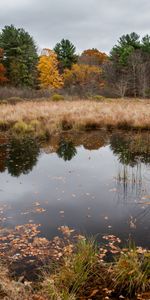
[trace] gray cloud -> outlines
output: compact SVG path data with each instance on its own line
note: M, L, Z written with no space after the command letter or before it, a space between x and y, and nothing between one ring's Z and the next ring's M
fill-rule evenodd
M40 48L47 47L53 48L55 44L63 38L69 38L76 46L78 51L92 47L96 47L102 51L109 52L119 37L123 34L135 31L141 35L150 34L150 17L149 19L150 4L149 0L86 0L8 0L0 0L0 28L2 28L6 25L14 24L15 26L25 28L34 38Z

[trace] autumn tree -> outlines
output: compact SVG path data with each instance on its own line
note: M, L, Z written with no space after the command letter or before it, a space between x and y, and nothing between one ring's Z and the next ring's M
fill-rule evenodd
M37 72L36 70L37 60L38 59L36 46L32 37L23 29L17 29L12 25L10 26L5 26L0 35L0 46L4 51L4 66L7 71L7 76L11 84L15 86L28 86L33 87L35 84Z
M105 78L107 82L107 86L111 87L116 95L123 97L125 96L140 97L144 98L150 95L150 88L149 90L150 82L150 36L146 35L142 40L139 35L134 32L130 34L124 35L120 38L118 42L113 48L110 54L110 63L105 63L103 67L104 71Z
M78 63L80 64L93 65L100 66L105 62L108 60L108 56L105 53L101 52L98 50L94 48L93 49L89 49L84 51L83 52L79 58Z
M82 96L84 94L93 94L99 91L102 86L103 88L104 83L101 77L102 70L99 67L95 66L84 65L74 64L71 70L67 69L64 72L64 86L69 89L70 92L75 92L80 95Z
M57 56L59 63L59 68L62 73L66 68L71 69L72 65L77 62L76 48L75 47L69 40L62 39L60 43L57 43L55 47L54 46L54 50L57 55Z
M58 67L58 63L57 56L55 52L49 49L43 49L42 54L39 59L38 67L39 75L40 86L43 88L56 88L54 89L61 88L63 85L63 78L59 73Z
M4 52L2 48L0 48L0 85L2 85L8 81L6 75L6 70L3 64L4 54Z

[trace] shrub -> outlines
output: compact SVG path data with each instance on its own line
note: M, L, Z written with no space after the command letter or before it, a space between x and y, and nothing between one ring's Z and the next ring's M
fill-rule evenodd
M52 100L55 101L59 101L64 100L64 96L59 94L55 94L52 96Z
M12 129L14 133L21 134L29 133L33 131L33 127L30 125L29 125L22 121L18 121L13 127L13 129Z
M105 100L105 97L100 95L94 95L93 98L93 100L101 101Z

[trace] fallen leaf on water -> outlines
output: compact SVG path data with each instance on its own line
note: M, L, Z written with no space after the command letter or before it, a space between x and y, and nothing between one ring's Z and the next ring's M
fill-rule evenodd
M45 210L47 209L42 208L36 208L35 212L40 213L47 211Z
M115 188L113 188L108 191L112 192L117 192L117 189Z
M57 229L60 231L65 235L70 236L72 232L73 233L75 230L70 228L67 226L62 226Z
M142 200L149 199L150 199L150 195L146 195L142 197Z
M36 202L32 205L36 206L40 206L40 203L38 202Z

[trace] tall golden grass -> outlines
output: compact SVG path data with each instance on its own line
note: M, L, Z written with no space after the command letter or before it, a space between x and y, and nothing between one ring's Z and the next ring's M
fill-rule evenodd
M95 129L104 127L109 128L123 128L146 129L150 129L150 100L135 100L131 99L125 100L113 100L96 101L84 100L62 101L56 102L46 100L40 101L36 100L32 101L24 101L20 102L15 105L7 104L0 104L0 125L6 125L12 126L18 122L22 121L29 125L34 120L38 121L41 127L49 131L49 133L53 133L59 131L72 129L74 130Z

